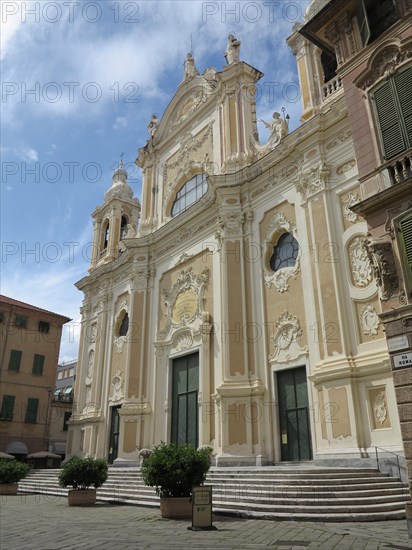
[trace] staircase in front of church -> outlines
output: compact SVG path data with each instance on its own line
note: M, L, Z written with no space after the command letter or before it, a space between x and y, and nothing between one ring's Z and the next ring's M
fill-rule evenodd
M407 485L396 478L387 476L373 469L369 469L286 466L278 467L274 466L257 468L211 468L206 483L213 486L213 512L251 518L332 521L370 521L405 518L405 504L409 494ZM97 499L101 501L155 507L159 507L159 500L153 488L144 485L138 468L118 468L110 467L108 480L97 492ZM60 496L67 496L67 489L59 488L57 476L60 470L32 470L26 478L19 483L19 493L33 493Z

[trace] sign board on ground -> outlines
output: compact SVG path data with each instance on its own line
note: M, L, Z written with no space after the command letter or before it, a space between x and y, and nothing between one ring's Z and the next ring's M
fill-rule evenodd
M212 486L200 486L196 487L193 487L192 496L192 527L199 528L210 528L212 525Z

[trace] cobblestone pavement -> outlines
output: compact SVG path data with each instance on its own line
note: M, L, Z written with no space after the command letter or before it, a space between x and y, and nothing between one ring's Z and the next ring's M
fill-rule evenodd
M411 549L412 545L407 533L406 520L366 523L333 523L254 520L215 516L213 521L218 530L195 532L187 530L191 521L175 521L162 519L157 509L145 508L134 506L99 503L92 507L68 507L66 498L43 495L29 494L1 497L0 534L0 550L76 550L197 549L232 549L257 550L261 549L300 550L310 549L339 550Z

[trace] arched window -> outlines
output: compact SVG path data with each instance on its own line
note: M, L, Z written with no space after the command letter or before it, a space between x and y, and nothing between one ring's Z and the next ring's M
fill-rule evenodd
M109 222L107 222L104 233L103 248L104 249L106 249L108 245L109 235Z
M129 325L129 317L127 312L125 312L125 313L119 327L118 336L126 336L128 331Z
M284 233L278 240L271 257L270 258L270 268L275 272L286 267L292 267L295 265L299 250L299 244L292 234L288 233Z
M172 207L171 214L174 217L182 213L195 203L206 193L208 188L206 174L198 174L185 183L176 195L176 197Z
M122 216L121 221L120 236L120 240L122 240L125 238L127 231L128 220L127 219L125 216Z

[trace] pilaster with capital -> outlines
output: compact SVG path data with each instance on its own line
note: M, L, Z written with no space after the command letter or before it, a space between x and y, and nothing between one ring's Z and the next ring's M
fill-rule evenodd
M97 264L100 256L100 245L102 225L102 221L101 217L97 215L93 223L93 235L92 250L90 267L89 271L94 268Z
M288 38L287 42L296 58L299 78L303 111L301 118L302 121L306 121L317 113L319 107L322 101L322 87L324 75L321 60L321 50L296 31Z
M247 298L246 293L250 291L247 287L246 281L247 277L246 271L249 267L245 254L245 244L253 213L243 211L240 207L222 209L218 219L219 229L219 237L221 241L220 257L222 284L221 316L222 320L221 334L223 357L223 380L239 379L247 379L249 373L248 358L248 344L244 334L249 316Z

